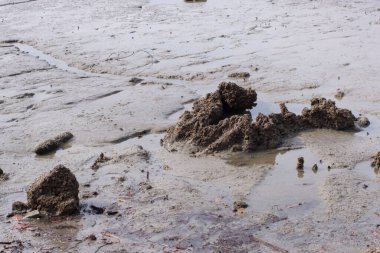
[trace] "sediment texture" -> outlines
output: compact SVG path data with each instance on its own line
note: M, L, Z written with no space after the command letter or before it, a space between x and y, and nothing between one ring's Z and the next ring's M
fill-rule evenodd
M182 115L176 125L168 129L167 133L163 140L163 144L168 147L172 144L183 142L197 147L202 151L211 152L231 149L235 151L251 151L258 148L274 148L281 144L283 138L292 133L307 129L318 128L325 128L339 130L345 130L354 128L355 117L349 110L337 108L334 101L328 100L324 98L314 98L311 102L311 108L305 108L300 116L288 111L284 103L280 104L281 112L267 115L259 113L254 123L250 114L247 110L250 109L256 105L257 94L254 90L242 88L234 83L230 83L223 82L219 86L217 91L207 94L206 97L194 103L192 112L187 111Z

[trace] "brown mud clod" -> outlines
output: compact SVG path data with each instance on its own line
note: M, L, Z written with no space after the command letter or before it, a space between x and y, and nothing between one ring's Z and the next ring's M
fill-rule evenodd
M79 210L79 199L78 195L79 191L79 185L77 180L73 173L69 169L62 165L58 165L52 170L42 175L33 182L27 191L28 207L33 210L43 211L53 215L67 215L75 213Z
M233 204L233 212L236 212L241 209L245 209L248 208L248 204L246 202L242 201L235 201Z
M55 151L61 147L64 144L73 138L73 134L69 132L65 132L63 133L58 135L52 139L49 139L37 145L34 152L39 155L44 155Z
M368 118L364 116L359 116L356 120L358 126L362 128L368 127L370 124L370 122Z
M7 181L9 178L9 174L5 173L4 172L0 167L0 181Z
M380 169L380 152L378 152L373 158L372 164L371 162L372 167L374 167L376 171L379 171Z
M237 73L232 73L227 76L230 78L240 78L245 79L250 77L250 73L246 72L235 72Z
M217 91L207 94L206 97L194 103L192 112L185 111L176 124L168 129L167 133L162 142L165 147L171 150L175 144L182 143L198 148L198 151L209 152L215 152L224 150L241 151L252 151L261 148L273 148L277 147L282 143L282 139L288 135L303 130L317 128L325 128L339 130L353 129L356 118L349 110L337 108L334 101L323 99L325 98L315 98L311 100L311 108L304 108L301 115L289 112L284 103L280 104L281 113L273 113L266 115L259 113L254 122L248 110L257 105L256 104L257 95L255 91L249 88L245 89L231 82L222 82L219 86Z
M12 204L12 211L15 213L23 213L27 212L29 208L28 205L20 201L17 201Z
M110 160L111 160L111 158L104 155L104 153L101 153L94 163L91 167L91 169L95 171L98 170L101 164L106 162Z

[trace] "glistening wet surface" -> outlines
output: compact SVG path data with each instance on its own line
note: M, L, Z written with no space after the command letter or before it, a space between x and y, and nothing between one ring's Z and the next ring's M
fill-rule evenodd
M338 176L342 173L348 173L347 168L331 169L329 164L324 162L319 155L307 148L296 148L291 150L273 150L257 152L252 154L238 153L230 155L227 159L227 163L239 166L249 167L255 165L264 164L273 165L260 183L252 188L250 193L246 196L246 201L249 205L248 210L253 213L264 213L270 210L290 218L302 217L310 212L315 212L322 211L324 207L324 203L321 198L320 189L328 176L333 177ZM371 168L370 161L365 161L357 165L353 170L371 182L376 181L376 175L380 173L377 169ZM305 162L302 170L297 169L297 159L302 156ZM372 183L371 186L379 187Z

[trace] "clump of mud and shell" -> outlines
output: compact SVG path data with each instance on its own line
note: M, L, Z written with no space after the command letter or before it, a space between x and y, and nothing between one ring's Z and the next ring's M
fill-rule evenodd
M1 0L0 8L0 252L228 252L303 252L371 253L380 252L380 124L379 95L380 3L370 0L358 2L338 1L250 1L204 0L200 1L156 0L56 2L44 0L11 1Z

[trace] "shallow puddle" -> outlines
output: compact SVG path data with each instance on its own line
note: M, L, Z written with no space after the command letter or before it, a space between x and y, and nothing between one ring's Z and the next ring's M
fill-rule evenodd
M240 153L233 154L228 157L226 162L232 165L248 167L261 164L274 165L267 174L259 185L253 187L245 200L249 206L248 210L254 213L267 212L269 211L285 213L287 217L299 217L309 212L313 212L323 207L320 195L320 188L323 184L328 176L338 175L347 172L348 168L336 169L330 169L329 164L325 163L319 156L307 148L289 150L273 150L256 152L252 154ZM369 161L359 163L353 170L371 182L376 178L380 171L372 168ZM297 159L302 156L305 162L303 170L297 170Z
M318 188L329 173L338 174L340 170L329 171L328 165L323 163L317 155L313 153L308 149L291 150L277 154L274 161L274 166L269 172L264 181L258 186L253 188L247 199L248 204L254 212L260 212L270 210L281 210L287 208L294 208L297 212L291 212L295 215L299 211L314 208L319 205L319 192ZM297 161L298 157L304 157L305 162L303 170L297 170ZM312 166L317 165L318 169L313 171Z

